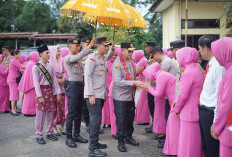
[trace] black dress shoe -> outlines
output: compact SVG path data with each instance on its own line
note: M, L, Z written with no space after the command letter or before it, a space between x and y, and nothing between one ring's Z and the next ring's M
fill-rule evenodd
M106 149L107 147L107 145L106 144L102 144L98 142L97 145L98 149Z
M88 143L88 140L83 138L79 135L74 135L73 138L75 142L84 143Z
M152 127L145 128L146 133L153 133L153 127L151 126Z
M117 140L118 138L118 136L116 135L112 135L113 138Z
M70 138L66 138L66 143L65 144L69 147L74 148L78 147L77 146L75 142L74 139Z
M160 143L165 143L165 140L167 139L161 139L157 141Z
M158 137L160 136L158 135L157 135L153 138L156 140L161 140L166 138L166 135Z
M139 143L136 141L131 137L126 137L125 139L125 143L130 144L134 146L139 146Z
M46 138L52 141L57 141L59 139L57 137L52 134L50 134L46 136Z
M95 150L90 150L89 153L89 157L103 157L107 156L107 153L103 152L98 149L93 149Z
M127 151L125 146L125 142L123 141L119 141L118 144L118 150L121 152L126 152Z
M34 115L24 114L25 117L35 117L37 115Z
M161 155L162 156L171 156L169 155L168 155L162 152Z
M14 116L19 116L19 113L15 112L16 113L12 112L11 111L11 115Z
M163 149L164 147L164 143L159 143L158 146L158 148Z
M151 123L138 123L138 125L149 125Z
M61 136L61 134L59 133L54 133L55 136Z
M46 144L45 140L42 138L36 138L36 142L39 144Z

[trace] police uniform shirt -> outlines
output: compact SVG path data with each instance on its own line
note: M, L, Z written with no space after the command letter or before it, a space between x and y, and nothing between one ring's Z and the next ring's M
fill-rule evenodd
M112 67L113 83L113 91L112 95L113 99L120 101L133 101L133 94L134 88L133 84L135 76L133 67L131 63L131 61L126 61L126 66L131 76L132 80L126 80L126 73L124 68L121 62L119 57L118 56L114 63Z
M65 65L67 72L68 76L68 80L71 81L78 81L83 82L83 68L81 63L81 59L86 56L91 52L91 49L87 48L86 48L79 53L75 55L72 55L70 54L65 57Z
M107 71L105 62L110 59L113 55L114 54L113 51L109 51L107 55L108 56L100 56L98 51L96 51L88 56L85 63L84 78L85 83L84 92L84 98L88 98L90 96L94 95L96 99L97 98L104 99L106 98L106 75Z
M177 75L179 68L175 62L175 61L170 58L169 57L165 55L162 62L161 63L161 70L165 71L174 75L175 76Z

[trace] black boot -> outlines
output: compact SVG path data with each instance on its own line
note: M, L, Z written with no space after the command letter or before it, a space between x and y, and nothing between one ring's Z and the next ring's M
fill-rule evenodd
M84 143L88 143L88 140L83 138L79 135L74 135L73 138L75 142Z
M124 139L120 139L119 141L118 139L118 150L121 152L126 152L126 149Z
M71 148L76 148L77 146L74 140L75 139L70 138L66 138L66 145Z
M139 143L132 138L131 136L127 136L125 139L125 143L130 144L134 146L139 146Z
M152 125L149 127L145 128L146 133L153 133L153 125Z
M96 149L90 150L89 153L89 157L103 157L107 156L107 153L100 151L97 147Z

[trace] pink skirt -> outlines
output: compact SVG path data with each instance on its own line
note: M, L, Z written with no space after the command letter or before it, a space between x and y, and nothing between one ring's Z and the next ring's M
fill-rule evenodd
M6 111L10 111L10 107L9 94L9 87L7 86L0 86L0 111L4 111L2 112Z
M148 105L147 92L145 89L140 89L140 91L138 101L136 106L135 117L135 122L138 123L150 123L150 113Z
M153 127L153 132L156 133L166 133L166 127L165 112L165 99L163 98L159 98L155 97L155 110L154 114Z
M201 136L200 131L199 122L189 122L182 120L180 120L180 127L179 142L178 153L178 157L203 157L203 153L201 141Z
M19 96L18 85L16 82L8 82L10 92L10 96L9 100L12 101L18 101L19 100Z
M114 105L112 97L109 97L109 101L110 113L111 127L111 133L112 135L116 135L117 131L116 122L116 118L114 110Z
M24 114L31 115L35 115L36 113L36 95L34 87L33 89L32 89L25 93L24 94L22 102L22 113Z
M227 146L222 144L221 142L220 145L220 157L232 157L232 147Z
M61 98L62 97L60 101L57 101L56 96L54 96L54 104L56 107L56 111L54 113L54 119L53 124L54 126L59 124L63 125L65 122L65 94L63 94L65 93L61 94Z
M109 103L109 99L108 97L107 102L106 100L102 109L102 123L108 125L110 125L111 124L110 119L110 112Z
M165 153L167 155L177 155L178 151L179 140L180 124L180 119L173 111L171 112L170 112L167 123L166 132L166 137L165 144L163 149L163 153Z

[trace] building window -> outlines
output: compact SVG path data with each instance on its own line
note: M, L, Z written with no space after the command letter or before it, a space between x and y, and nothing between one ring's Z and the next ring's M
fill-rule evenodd
M189 19L188 22L188 28L220 28L220 21L216 19ZM183 30L185 27L185 19L182 19L181 22L181 26Z

